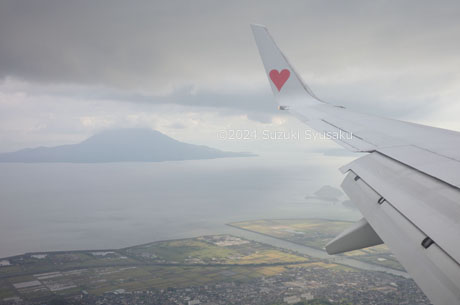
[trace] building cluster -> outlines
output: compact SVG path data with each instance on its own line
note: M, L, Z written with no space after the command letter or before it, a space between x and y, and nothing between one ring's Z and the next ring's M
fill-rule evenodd
M361 304L365 305L396 304L415 304L419 305L430 304L428 300L412 280L402 278L382 273L359 271L354 272L337 270L332 272L326 268L318 266L313 268L297 267L278 275L241 282L230 281L201 286L182 288L173 288L131 292L120 289L97 296L86 293L62 300L62 304L75 304L100 305L104 304L123 305L159 304L164 305L227 305L262 304L266 305L279 304L296 304L305 302L315 299L323 300L325 304ZM34 304L27 302L18 302L23 304ZM48 302L40 301L40 305ZM18 304L17 300L11 303Z

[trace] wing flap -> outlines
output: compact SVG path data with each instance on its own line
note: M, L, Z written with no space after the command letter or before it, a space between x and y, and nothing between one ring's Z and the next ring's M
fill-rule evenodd
M348 229L343 232L327 244L325 248L328 254L336 254L360 249L378 245L382 244L383 242L367 221L364 218L354 224Z
M407 218L423 232L432 239L457 262L460 262L460 243L458 242L460 229L460 190L424 174L406 165L375 152L358 159L343 167L342 171L351 170L368 184L387 201L391 202L393 207Z
M430 244L427 248L421 245L428 236L396 209L393 206L391 201L381 200L382 196L368 183L351 170L343 182L342 187L349 197L358 207L366 219L381 238L390 248L402 264L434 304L460 304L460 268L457 262L435 243Z

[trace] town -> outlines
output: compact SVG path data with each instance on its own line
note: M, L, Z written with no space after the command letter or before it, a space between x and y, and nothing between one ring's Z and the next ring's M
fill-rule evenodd
M367 304L431 304L411 279L380 272L363 271L322 259L315 258L272 246L229 235L214 235L187 239L156 242L123 249L38 253L28 254L2 259L0 270L0 304L54 304L180 304L184 305L213 304Z

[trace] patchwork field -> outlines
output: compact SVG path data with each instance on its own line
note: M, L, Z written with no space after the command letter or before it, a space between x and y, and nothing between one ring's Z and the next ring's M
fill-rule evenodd
M113 250L75 251L26 254L5 259L9 264L0 267L0 300L9 300L16 297L25 300L39 300L54 295L75 295L86 294L101 295L108 292L136 291L150 289L176 288L202 285L224 281L244 282L259 277L276 275L296 266L318 266L318 260L313 259L267 245L228 235L217 235L187 239L155 242L123 249ZM343 271L343 266L332 264L328 267Z
M307 262L308 258L299 256L267 245L258 243L227 235L219 235L215 236L207 236L190 239L157 242L125 249L124 252L131 257L146 262L166 263L177 264L236 264L240 265L253 264L278 264Z
M277 220L256 220L231 223L230 225L236 227L254 232L289 241L318 249L323 249L326 244L340 233L346 229L352 224L351 222L319 219L279 219ZM399 270L404 270L404 269L385 245L376 246L343 254L349 257L363 261Z

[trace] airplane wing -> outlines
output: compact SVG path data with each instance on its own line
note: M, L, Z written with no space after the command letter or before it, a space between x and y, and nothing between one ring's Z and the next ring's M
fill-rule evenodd
M369 153L340 169L346 176L342 184L343 189L365 217L326 245L327 253L334 254L368 247L385 242L433 304L460 304L460 133L453 131L359 113L320 100L304 82L275 43L266 28L260 25L251 25L253 32L273 93L280 109L290 113L314 129L351 151Z

